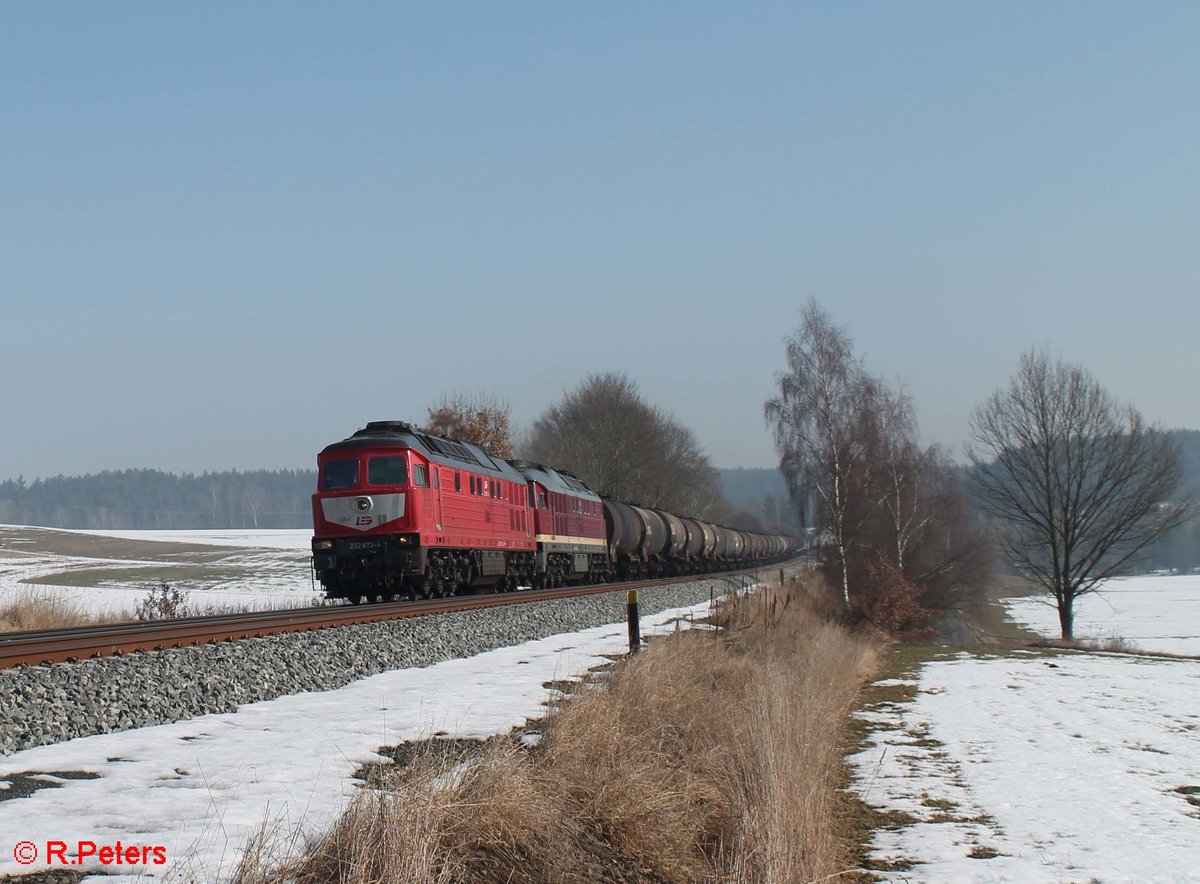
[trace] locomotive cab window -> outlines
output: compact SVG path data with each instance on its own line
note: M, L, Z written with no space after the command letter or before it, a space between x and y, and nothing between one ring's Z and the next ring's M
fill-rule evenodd
M423 465L414 465L414 484L419 487L427 487L428 483L427 468Z
M356 458L327 460L322 468L321 486L322 490L333 490L354 487L357 483L358 462Z
M407 483L407 466L404 457L390 456L370 457L368 464L368 484L373 485L401 485Z

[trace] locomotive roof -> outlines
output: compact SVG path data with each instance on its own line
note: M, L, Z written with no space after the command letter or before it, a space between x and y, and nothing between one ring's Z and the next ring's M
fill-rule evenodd
M354 449L393 446L403 446L415 450L433 463L459 470L496 475L508 481L524 484L525 480L520 473L502 459L492 457L480 447L471 443L430 435L402 421L373 421L347 438L326 446L321 453L325 454Z
M600 496L573 474L567 471L519 460L514 460L508 462L527 479L537 481L547 489L554 492L591 500L600 501Z

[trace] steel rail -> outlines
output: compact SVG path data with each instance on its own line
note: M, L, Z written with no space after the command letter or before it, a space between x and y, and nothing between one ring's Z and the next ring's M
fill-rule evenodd
M137 621L47 630L0 633L0 669L191 646L279 634L433 615L481 608L521 604L691 582L699 580L755 574L764 568L787 567L785 562L752 568L630 582L585 585L546 590L524 590L508 593L469 595L427 600L394 602L357 606L328 606L165 620Z

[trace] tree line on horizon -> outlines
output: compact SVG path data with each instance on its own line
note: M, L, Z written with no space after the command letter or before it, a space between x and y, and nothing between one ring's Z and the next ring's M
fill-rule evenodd
M130 530L311 529L311 496L316 484L316 470L236 470L178 474L147 468L107 471L79 476L54 476L28 482L21 477L0 481L0 524L15 524L79 530ZM748 530L763 530L773 526L794 532L796 523L778 470L737 468L716 470L724 497L732 502L728 516Z
M311 498L316 482L316 470L252 470L173 474L153 468L108 471L80 476L58 476L27 482L21 477L0 482L0 523L87 530L140 530L288 528L311 527Z

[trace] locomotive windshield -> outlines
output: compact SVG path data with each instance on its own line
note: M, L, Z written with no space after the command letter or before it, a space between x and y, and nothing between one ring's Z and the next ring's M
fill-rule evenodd
M321 489L326 490L331 490L354 487L357 483L358 460L354 458L330 460L326 461L323 467L321 479Z
M407 472L405 458L394 456L382 456L378 457L370 457L368 465L368 484L373 485L399 485L407 483Z

